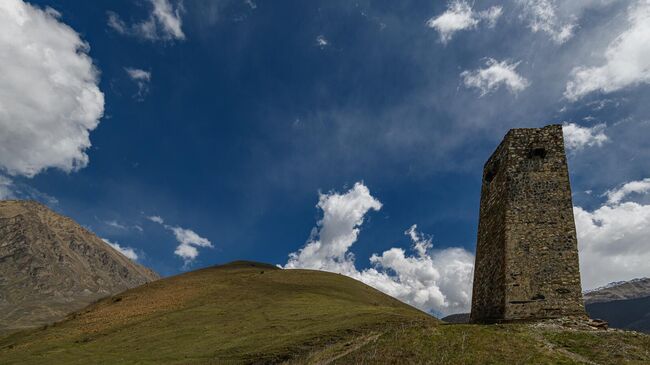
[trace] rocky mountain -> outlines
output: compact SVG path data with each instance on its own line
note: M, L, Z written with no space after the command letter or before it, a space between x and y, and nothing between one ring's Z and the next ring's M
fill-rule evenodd
M634 299L646 297L650 297L650 278L641 278L628 281L623 281L611 283L605 286L589 291L584 294L585 303L588 304L603 302L608 302L617 300Z
M642 278L624 282L616 282L588 292L584 294L586 309L590 317L606 320L609 324L612 327L650 333L650 278Z
M31 201L0 201L0 333L49 323L63 319L66 315L99 299L160 278L156 273L130 260L69 218L59 215L41 204Z

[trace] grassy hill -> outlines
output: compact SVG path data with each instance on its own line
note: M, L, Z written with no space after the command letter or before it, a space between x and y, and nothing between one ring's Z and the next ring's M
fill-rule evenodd
M633 333L576 331L536 325L446 325L432 317L345 276L309 270L281 270L269 265L246 262L237 263L200 270L153 282L100 301L54 325L0 337L0 359L2 364L148 364L299 363L431 363L436 364L481 363L626 363L650 363L650 337Z

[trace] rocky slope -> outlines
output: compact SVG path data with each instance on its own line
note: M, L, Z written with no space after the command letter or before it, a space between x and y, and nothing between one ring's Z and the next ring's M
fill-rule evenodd
M52 211L43 205L32 201L0 201L0 333L50 323L64 318L66 314L82 308L100 298L158 279L157 274L125 257L96 236L73 221Z
M641 278L629 281L617 282L609 284L603 287L588 291L584 294L585 304L589 304L603 302L608 302L617 300L636 299L646 297L650 297L650 278Z

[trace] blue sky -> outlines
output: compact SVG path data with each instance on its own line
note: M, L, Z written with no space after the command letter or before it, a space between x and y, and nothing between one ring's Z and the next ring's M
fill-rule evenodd
M468 256L448 258L464 264L471 261L475 247L482 166L509 128L568 124L569 159L583 263L583 284L588 287L650 274L643 260L650 259L649 153L650 5L646 0L592 0L581 2L555 0L465 1L196 1L153 0L121 1L10 0L0 11L14 38L0 39L6 55L20 54L24 62L1 60L0 74L43 75L40 82L61 83L54 75L64 75L66 87L35 90L28 77L0 81L0 135L6 146L2 151L0 193L4 198L34 198L71 217L101 237L134 250L140 263L166 275L243 258L285 265L289 254L314 241L326 246L327 223L316 224L328 209L315 207L321 198L352 197L359 181L369 192L357 191L365 202L380 201L381 209L365 204L357 220L346 221L348 233L361 228L344 252L356 255L354 276L361 277L374 268L400 287L411 275L386 261L368 261L372 254L404 249L406 262L438 272L432 282L418 281L439 290L422 303L410 293L401 298L426 309L443 313L466 308L468 298L445 287L445 278L467 289L466 275L448 279L442 255L419 256L411 245L431 240L434 252L461 248ZM174 253L183 241L197 251L193 260ZM52 47L54 56L25 52L29 43L42 50ZM27 32L17 18L41 22ZM85 113L77 119L67 105L80 106ZM91 90L95 98L85 99L82 90ZM416 223L415 237L404 233ZM326 258L339 264L350 257ZM71 151L56 147L64 139ZM152 216L163 218L164 225L150 220ZM455 296L460 299L452 305L444 301ZM37 97L51 102L27 102ZM82 143L86 132L90 145ZM618 191L622 199L610 199Z

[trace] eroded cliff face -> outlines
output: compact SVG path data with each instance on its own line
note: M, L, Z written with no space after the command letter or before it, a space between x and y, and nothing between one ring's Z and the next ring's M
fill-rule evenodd
M31 201L0 201L0 333L54 322L100 298L159 279L156 273L130 260L69 218L59 215L41 204Z

